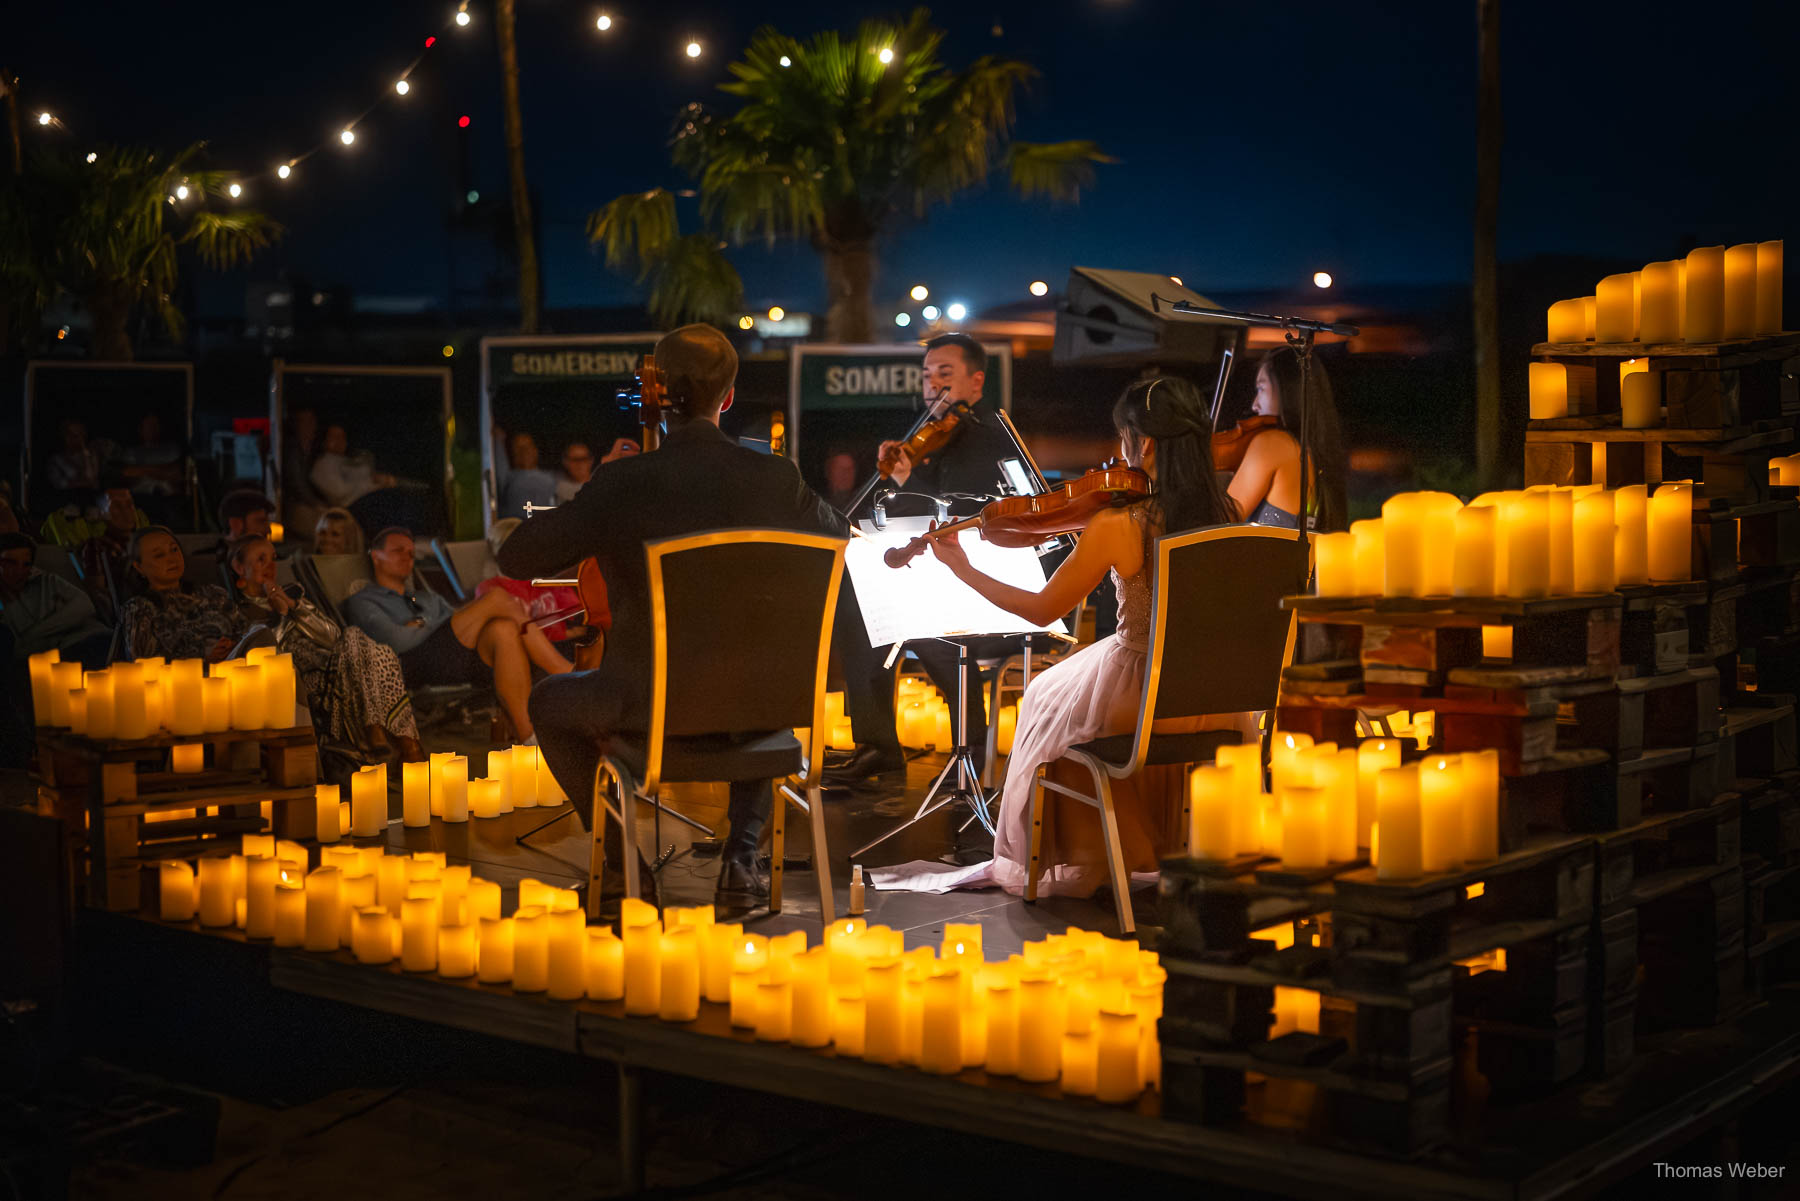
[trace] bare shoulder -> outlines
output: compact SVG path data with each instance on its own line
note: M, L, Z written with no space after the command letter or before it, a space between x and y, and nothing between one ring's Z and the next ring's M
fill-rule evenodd
M1297 438L1284 428L1272 427L1259 431L1252 439L1245 454L1272 462L1277 462L1297 457L1299 445Z

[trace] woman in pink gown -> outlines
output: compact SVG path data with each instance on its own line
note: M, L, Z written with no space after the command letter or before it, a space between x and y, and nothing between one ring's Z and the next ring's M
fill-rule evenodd
M1125 461L1149 473L1157 488L1153 498L1127 508L1104 510L1090 520L1073 552L1039 593L1001 583L974 569L952 539L932 543L933 550L959 578L996 605L1036 623L1048 623L1066 614L1110 572L1118 595L1118 630L1034 677L1021 702L1014 744L1007 764L993 861L962 870L919 864L873 873L877 886L926 891L997 884L1014 894L1024 892L1029 851L1028 810L1034 780L1040 767L1060 782L1091 784L1085 769L1070 773L1056 761L1073 745L1134 730L1142 694L1150 619L1154 540L1159 534L1236 521L1235 510L1217 482L1211 459L1211 425L1196 389L1182 379L1157 377L1135 382L1120 396L1113 413ZM1154 872L1160 858L1179 849L1186 837L1180 826L1182 769L1149 768L1112 786L1125 866L1132 872ZM1045 792L1040 893L1089 896L1108 878L1097 809ZM1203 726L1245 729L1249 715L1224 715L1204 721Z

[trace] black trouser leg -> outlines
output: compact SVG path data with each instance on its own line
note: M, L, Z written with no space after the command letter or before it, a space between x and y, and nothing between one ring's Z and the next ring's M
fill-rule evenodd
M846 714L851 722L856 744L872 746L898 763L902 756L896 727L892 670L884 666L890 647L869 647L865 624L852 582L846 572L839 591L838 609L834 624L833 641L844 675L846 696Z
M728 819L730 831L720 853L723 860L754 860L764 827L771 816L773 800L772 781L766 780L731 782L729 792Z

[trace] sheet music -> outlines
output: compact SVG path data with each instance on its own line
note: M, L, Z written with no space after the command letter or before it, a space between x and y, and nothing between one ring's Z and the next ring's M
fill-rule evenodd
M885 530L875 531L865 524L866 536L852 537L846 551L846 567L855 586L871 646L932 637L1021 634L1036 631L1067 633L1061 620L1042 627L997 607L960 580L928 550L904 568L890 568L882 559L887 549L903 545L929 525L925 519L893 519ZM958 537L972 565L993 578L1028 591L1041 591L1048 580L1034 548L1002 548L982 540L976 530L966 530Z

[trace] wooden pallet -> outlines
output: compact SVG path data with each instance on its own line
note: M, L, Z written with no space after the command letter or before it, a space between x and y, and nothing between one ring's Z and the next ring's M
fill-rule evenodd
M260 805L272 803L271 827L280 837L303 840L316 835L314 800L318 763L313 731L305 726L282 730L232 731L193 737L158 736L138 741L96 740L57 731L42 731L39 744L40 802L77 829L85 818L88 904L118 911L139 907L141 867L161 859L202 853L223 840L264 828ZM206 743L211 765L199 773L174 773L165 769L171 745ZM150 815L192 810L193 817L178 821L152 821Z
M1649 359L1649 369L1663 374L1667 423L1676 427L1723 428L1792 416L1791 405L1784 401L1782 378L1793 370L1793 360L1800 355L1800 333L1791 332L1709 344L1667 343L1539 343L1531 351L1538 360L1563 363L1569 375L1569 394L1583 415L1616 415L1620 410L1619 364L1630 359Z
M1768 499L1768 460L1793 452L1796 437L1792 420L1782 419L1722 427L1684 427L1620 428L1617 414L1529 422L1525 437L1523 484L1573 486L1595 484L1610 488L1642 484L1653 490L1667 480L1695 480L1710 498L1749 504Z

